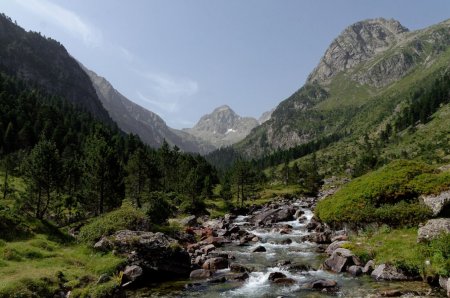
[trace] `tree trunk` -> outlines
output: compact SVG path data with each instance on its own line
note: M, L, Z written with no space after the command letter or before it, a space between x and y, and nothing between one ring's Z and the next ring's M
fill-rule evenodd
M36 218L40 219L40 213L41 197L41 189L39 186L38 197L38 201L36 207Z
M99 214L102 214L103 213L104 197L104 183L105 182L101 181L100 190L99 207Z

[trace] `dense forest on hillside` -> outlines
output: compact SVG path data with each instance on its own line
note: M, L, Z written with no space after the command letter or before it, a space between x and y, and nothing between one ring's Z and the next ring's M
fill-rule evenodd
M4 174L2 186L2 199L16 199L16 208L29 213L40 219L51 219L60 225L83 219L106 212L120 206L125 198L129 198L140 208L144 201L159 208L170 205L169 202L149 202L150 194L159 191L176 193L180 202L189 201L186 208L195 209L203 194L210 193L213 185L217 181L215 170L200 156L181 153L176 147L172 148L166 143L158 150L152 149L142 143L137 136L124 134L117 128L101 123L85 112L62 99L45 93L36 88L27 87L21 80L2 74L0 78L0 149ZM25 177L26 189L21 191L8 185L8 178L11 174ZM153 197L157 200L164 200L164 197Z

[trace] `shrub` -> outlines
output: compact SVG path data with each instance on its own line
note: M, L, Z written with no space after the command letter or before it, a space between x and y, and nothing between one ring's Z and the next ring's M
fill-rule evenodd
M169 202L169 198L166 194L159 192L154 192L149 195L149 202L145 204L144 208L149 221L154 224L161 224L166 222L169 217L173 214L173 210L172 206Z
M125 204L120 208L108 213L94 219L88 224L81 228L79 238L81 241L92 244L99 240L103 236L108 236L119 230L129 229L132 230L140 230L148 228L145 214L142 211L135 208L129 204Z
M375 171L357 178L345 185L333 195L319 202L315 210L316 215L322 220L331 224L352 223L359 225L370 223L385 223L391 225L412 225L424 220L431 216L431 212L426 207L419 204L417 199L419 194L442 189L450 185L450 175L443 173L436 173L434 168L426 164L413 161L397 160Z

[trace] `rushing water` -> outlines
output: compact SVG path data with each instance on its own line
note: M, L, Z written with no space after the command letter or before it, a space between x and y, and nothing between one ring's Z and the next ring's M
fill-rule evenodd
M252 229L251 225L246 221L248 217L240 216L235 219L234 223L259 237L260 241L250 246L238 246L238 243L232 243L217 249L235 257L234 262L253 269L246 281L242 282L228 281L224 283L213 283L206 281L181 281L163 284L149 289L144 289L134 295L141 297L271 297L380 297L380 293L385 290L416 291L420 293L427 293L429 289L426 284L419 282L375 282L369 276L359 277L354 277L348 274L336 274L317 269L326 257L323 253L317 253L317 245L313 243L300 241L302 237L308 234L306 227L314 214L308 209L303 209L307 219L302 223L296 221L280 222L279 226L287 224L293 227L292 233L286 234L280 234L277 229L269 228ZM329 293L311 290L306 288L307 283L318 279L329 279L336 280L338 284L338 291L334 293ZM287 277L295 280L296 284L286 286L273 284L267 279L271 272L283 272ZM217 271L213 278L230 274L229 269ZM266 248L266 252L253 253L252 249L261 245ZM292 262L290 268L276 265L285 260ZM288 244L282 244L282 241L289 238L293 242Z

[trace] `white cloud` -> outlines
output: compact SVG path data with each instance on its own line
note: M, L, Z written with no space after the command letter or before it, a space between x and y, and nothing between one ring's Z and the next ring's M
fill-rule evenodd
M137 95L141 101L151 105L153 107L158 109L162 112L171 113L179 112L182 107L184 101L198 92L199 88L198 83L190 79L175 77L164 74L159 74L151 72L142 72L136 71L145 81L145 92L137 91Z
M94 47L102 45L102 35L101 31L80 18L77 14L67 9L46 0L15 0L20 6L41 17L45 20L61 27L73 35L79 37L87 46Z
M146 103L148 103L162 111L173 113L179 110L179 105L178 101L158 100L154 100L142 94L141 92L137 91L138 98L142 101Z
M147 80L151 89L158 95L165 97L172 97L191 96L198 92L198 83L192 80L184 78L177 78L164 74L147 72L142 74Z
M124 57L127 62L131 62L133 61L135 57L133 53L132 53L126 48L122 46L118 46L118 49L121 54Z

